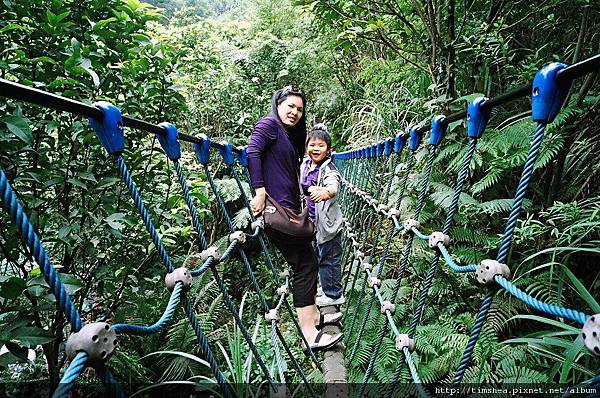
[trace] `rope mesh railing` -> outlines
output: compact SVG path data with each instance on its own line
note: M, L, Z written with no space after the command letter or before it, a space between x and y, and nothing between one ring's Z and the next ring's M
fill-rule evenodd
M316 395L278 326L279 312L285 306L305 346L309 346L288 302L289 275L270 252L270 245L253 215L236 166L243 170L242 175L249 181L246 150L223 143L213 143L206 136L193 137L178 133L174 126L166 123L156 126L140 120L122 116L117 108L107 103L97 103L91 106L8 81L0 79L0 95L89 117L90 122L105 149L112 158L167 272L166 283L171 292L165 311L157 322L148 326L121 323L112 325L100 322L84 324L76 307L61 282L40 240L11 187L4 171L0 168L0 196L2 203L32 254L72 329L66 347L71 361L54 396L67 396L85 367L91 365L112 396L124 396L123 392L104 362L115 349L118 334L147 335L166 328L180 304L196 335L203 356L207 361L224 396L232 398L235 394L219 367L187 294L193 279L210 269L228 309L271 388L276 391L273 372L269 370L247 330L216 266L237 253L245 267L269 326L278 378L285 383L281 346L310 395ZM354 301L359 307L368 286L372 291L363 319L353 315L348 340L356 325L360 325L350 355L352 361L363 342L362 337L376 298L379 302L384 321L369 357L369 363L359 390L359 397L370 378L384 338L390 329L395 337L395 344L403 359L398 364L385 394L391 397L398 382L405 362L420 397L429 394L422 386L417 364L413 361L414 337L441 256L452 271L459 273L472 272L487 289L470 331L470 336L452 382L455 387L460 384L469 365L496 291L499 287L536 310L572 321L596 331L595 317L575 310L542 302L526 294L510 282L510 271L507 266L511 244L546 128L555 118L574 79L600 68L600 55L571 66L556 63L546 66L537 74L532 86L532 113L536 126L495 261L486 259L479 265L458 265L449 249L449 238L460 197L476 147L477 140L484 132L491 108L527 94L528 87L491 99L479 98L471 102L468 111L434 118L431 125L411 129L410 133L357 150L334 154L334 160L342 174L343 188L339 194L341 203L351 218L345 220L343 269L348 271L343 291L349 290L350 303L358 280L362 279L359 295ZM173 166L201 249L202 264L195 270L175 269L131 176L124 157L124 125L155 133ZM468 144L442 231L426 234L420 228L419 219L427 198L429 182L437 152L448 124L467 117ZM222 254L208 242L199 218L180 161L179 140L194 143L196 153L230 233L228 246ZM434 252L407 334L402 334L393 316L402 280L408 268L415 238L425 241ZM235 181L252 220L252 233L236 231L209 166L211 149L218 150L229 174ZM407 189L409 176L416 162L415 153L419 148L421 135L430 130L428 156L422 175L413 218L401 222L399 209ZM243 247L247 239L257 239L277 290L275 308L270 307ZM381 278L390 253L389 249L396 233L406 237L391 295L387 300L381 291ZM388 205L402 149L407 143L410 150L394 205ZM92 349L90 342L100 341L102 349ZM378 251L380 236L385 236L383 250ZM317 359L309 348L310 357L319 368ZM372 267L378 256L377 271ZM600 348L587 346L592 352Z
M130 194L137 210L167 271L166 282L172 291L164 312L158 321L148 326L122 323L111 325L104 323L83 324L80 315L50 262L44 248L10 186L4 171L0 169L0 191L3 207L7 210L18 227L24 241L30 248L52 292L56 297L60 308L71 325L72 333L67 341L67 353L72 346L73 358L53 396L58 397L67 397L85 367L92 365L112 396L125 396L118 384L103 362L109 357L117 343L116 335L123 334L143 336L153 334L168 326L180 304L198 339L202 355L208 362L216 381L225 397L235 397L234 392L219 367L191 303L186 295L192 283L192 278L201 275L210 269L228 310L232 315L253 356L273 391L278 392L273 375L266 365L227 290L216 265L229 260L235 252L242 259L265 314L265 320L269 325L278 377L281 383L285 383L285 366L280 347L283 347L296 373L304 383L310 396L317 396L297 359L279 329L279 312L284 306L294 321L295 326L308 347L306 340L287 300L289 288L289 272L277 272L275 268L283 269L276 261L276 256L272 256L262 233L262 225L253 222L252 233L236 231L221 195L208 166L209 151L215 147L221 154L244 199L245 205L249 210L249 201L243 190L241 180L233 165L234 156L243 159L245 151L234 149L227 143L219 144L210 142L207 137L193 137L179 135L174 125L166 123L156 126L129 118L123 118L117 108L107 103L97 103L95 108L78 102L76 109L58 106L60 109L89 116L91 124L109 155L113 157L120 175ZM128 124L155 132L167 156L173 163L198 241L202 263L197 269L174 268L169 255L144 204L142 197L132 179L123 156L124 143L123 120ZM204 167L205 174L230 231L229 244L221 255L215 246L209 246L203 227L198 217L180 161L180 149L179 142L181 138L195 143L198 160ZM247 239L258 239L276 285L278 299L274 309L270 309L250 263L242 248ZM89 345L100 340L108 341L111 336L112 347L102 351L100 359ZM28 88L15 84L17 91L21 96ZM14 86L11 82L1 81L2 96L6 86ZM89 330L101 327L101 334L90 335ZM313 361L319 367L316 357L309 346L308 350ZM52 96L52 106L61 101L61 97ZM33 89L39 95L51 95ZM37 96L31 103L40 103ZM64 100L71 105L73 100ZM284 278L284 284L280 280L280 276Z
M410 377L417 387L418 396L427 396L428 392L421 388L420 378L410 353L414 348L414 338L441 256L451 271L458 273L475 273L477 280L486 286L486 291L471 329L470 336L452 382L452 387L458 387L468 367L496 291L499 287L529 306L541 312L575 322L598 333L596 325L592 326L595 317L575 310L543 302L528 295L510 282L511 273L506 265L511 243L533 172L545 129L555 118L575 76L566 65L555 63L545 67L537 74L531 87L533 118L536 123L529 153L525 161L498 251L497 260L484 260L478 265L461 265L456 263L449 249L451 232L463 187L468 178L470 165L474 156L478 139L484 132L491 109L491 105L496 106L526 94L520 89L518 95L506 95L496 99L478 98L471 102L467 111L447 117L437 116L429 126L411 129L411 137L431 130L429 155L423 171L421 184L414 211L414 218L405 220L403 224L398 220L399 208L405 189L404 182L394 208L379 205L365 190L359 170L366 170L359 164L373 162L373 158L391 155L376 150L382 143L334 155L334 161L341 171L343 187L342 204L348 215L354 215L353 210L362 207L387 218L388 231L399 232L406 236L392 294L388 301L382 297L379 287L381 275L391 240L387 237L380 259L376 277L372 277L372 255L366 262L364 254L358 249L365 245L356 241L356 234L365 233L364 228L371 228L368 224L346 220L345 225L347 229L345 243L355 261L357 269L362 267L365 280L371 280L372 297L379 300L384 320L374 344L370 346L369 362L356 396L363 396L389 326L396 338L396 347L404 359L397 366L385 393L385 397L391 397L400 379L404 363L408 364ZM442 231L427 234L420 229L419 216L428 195L428 183L437 148L445 134L445 128L450 122L467 118L467 134L469 139ZM434 252L416 304L407 334L401 334L393 316L400 283L409 263L414 238L425 241ZM418 142L409 155L405 172L405 180L414 164L414 152L418 146ZM356 347L362 342L362 329L357 335L351 358L355 356ZM399 135L384 142L384 146L406 137ZM353 290L358 273L350 274ZM588 343L588 349L593 352L596 347ZM590 62L598 63L596 55ZM367 317L372 305L368 303Z

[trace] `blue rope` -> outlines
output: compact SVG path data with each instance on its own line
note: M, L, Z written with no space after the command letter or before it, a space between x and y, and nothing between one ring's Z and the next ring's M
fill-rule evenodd
M183 286L183 282L178 282L174 288L166 308L160 319L154 324L150 326L142 326L130 324L117 324L113 325L113 330L117 333L142 336L154 333L166 327L170 321L180 301L180 296Z
M98 363L96 364L92 363L97 375L103 383L108 390L111 396L115 398L120 398L125 397L125 393L121 390L120 386L110 371L104 363Z
M146 208L129 172L122 156L120 155L116 157L116 161L120 174L128 189L139 213L147 229L163 263L166 267L169 274L174 269L169 256L157 232Z
M216 362L216 360L210 348L207 340L203 332L200 324L196 317L195 313L191 304L185 294L182 294L182 302L184 310L190 321L192 328L194 329L195 333L199 340L202 353L209 364L217 382L224 394L225 398L232 398L236 396L229 385L226 381Z
M141 197L133 181L123 158L120 154L115 159L117 163L121 176L127 186L132 197L156 248L166 268L169 273L173 271L173 267L167 252L142 201ZM185 294L181 294L181 298L184 308L184 310L190 321L200 344L202 351L209 363L215 377L226 398L234 397L235 395L225 380L224 376L218 366L204 334L191 305Z
M352 363L360 342L361 342L366 326L369 317L374 303L376 288L371 293L370 300L358 333L353 346L350 357L349 362ZM382 226L385 217L381 216L375 230L375 236L373 240L370 256L371 262L374 257L380 236L379 232ZM386 186L385 191L383 196L382 203L387 204L389 200L389 196L393 182L393 172ZM387 252L387 247L391 244L391 239L386 242L384 246L384 257ZM391 166L392 171L395 169L396 157L392 157ZM383 268L381 261L377 276L378 278L381 276L381 272ZM380 183L382 183L383 176L386 168L384 163L384 167L381 173L381 178ZM369 272L367 272L369 279L371 276ZM386 259L382 256L383 262ZM360 300L357 306L357 308L360 304ZM354 319L358 319L357 315Z
M460 266L454 262L444 244L440 242L437 247L442 255L446 262L453 271L460 273L473 272L477 270L479 266L477 265L470 265Z
M536 159L541 145L546 127L546 125L541 123L537 123L534 131L533 138L526 162L523 169L515 195L502 240L499 249L497 257L497 261L504 264L507 264L508 253L512 240L513 235L527 191L529 183L532 177Z
M360 384L358 396L362 396L365 388L373 372L375 363L382 345L385 334L386 336L388 324L392 327L396 326L392 323L393 319L390 314L386 312L386 317L390 318L384 321L376 340L374 348L369 360L369 363L361 384ZM408 178L415 164L415 152L411 151L407 162L407 166L401 183L401 189L395 203L395 208L399 207L403 198L408 182ZM380 260L378 273L381 274L385 260L390 244L387 244L384 250L384 255ZM388 230L388 234L386 242L391 242L394 233L394 229L390 227Z
M190 194L190 190L188 185L184 174L178 159L173 162L183 195L192 219L193 226L194 226L198 235L198 238L201 244L204 249L209 246L203 229L200 222L196 209Z
M508 292L523 302L539 311L552 315L572 320L582 325L586 322L590 315L574 310L558 306L545 303L536 299L519 289L509 281L500 275L496 275L494 280Z
M514 230L520 213L529 183L532 177L536 159L540 149L546 125L541 123L537 123L534 132L531 146L523 169L521 175L503 237L496 260L501 263L506 264ZM470 337L454 377L452 385L454 387L459 385L470 362L471 357L488 312L491 306L494 294L493 290L488 290L479 309Z
M78 352L63 375L63 376L58 387L54 392L52 398L65 398L69 396L69 393L73 387L77 379L85 367L87 362L88 357L87 353L83 352Z
M429 235L422 234L416 227L414 227L410 230L420 239L423 240L427 240L429 239Z
M11 188L6 176L2 168L0 168L0 196L4 209L10 214L11 218L16 225L23 240L29 248L53 294L56 298L58 302L58 306L65 315L72 328L73 332L79 331L83 325L79 314L70 297L61 282L58 274L50 262L45 249L22 207Z
M494 294L494 290L488 289L488 290L482 302L471 331L471 334L466 347L461 358L460 362L454 377L452 384L453 387L457 387L460 383L465 372L470 363L471 356L473 352L480 333L485 321L488 312L491 306Z
M264 312L269 312L269 306L257 280L253 269L243 249L240 247L238 251L241 257L253 287L258 296ZM210 186L214 193L226 222L231 232L234 232L235 229L226 208L226 206L217 188L212 175L207 164L203 164L204 171Z
M464 157L462 166L458 176L449 208L447 213L442 232L447 235L450 231L453 225L455 212L458 212L460 195L464 185L468 177L470 164L474 155L477 143L477 138L471 138L469 141L467 151ZM440 253L442 254L450 266L456 265L457 268L452 268L456 271L460 272L459 267L453 262L444 245L440 242L438 245L439 250L432 259L431 263L418 300L408 333L409 337L413 337L424 308L426 298L431 287L439 261Z
M213 257L209 257L199 268L190 272L192 276L193 278L202 274L213 265L214 261Z
M218 271L215 266L213 258L209 257L200 268L191 272L192 277L198 276L210 268L214 278L222 294L223 299L228 309L232 315L260 368L267 379L272 389L276 391L271 375L257 349L240 316L237 308L233 302ZM191 215L192 215L192 224L197 233L201 248L206 249L208 245L202 225L197 215L197 211L190 194L188 185L185 176L178 160L174 164L183 195ZM232 253L237 241L233 241L226 251L221 257L221 259L226 258Z

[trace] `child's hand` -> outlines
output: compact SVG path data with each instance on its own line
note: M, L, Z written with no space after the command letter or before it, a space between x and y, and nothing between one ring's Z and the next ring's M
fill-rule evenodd
M318 187L314 187L314 186L309 188L310 197L313 202L316 203L330 199L330 196L328 190L324 188ZM313 188L315 189L310 189Z

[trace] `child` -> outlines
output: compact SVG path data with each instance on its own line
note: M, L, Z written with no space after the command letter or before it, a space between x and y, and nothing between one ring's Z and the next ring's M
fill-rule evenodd
M316 298L316 306L325 306L340 305L344 303L341 269L342 248L341 243L342 211L336 199L336 195L342 178L330 158L331 152L331 138L323 124L318 124L307 134L306 145L308 158L304 160L301 169L301 185L306 197L310 217L316 226L316 238L313 243L319 266L319 276L323 293L323 295Z

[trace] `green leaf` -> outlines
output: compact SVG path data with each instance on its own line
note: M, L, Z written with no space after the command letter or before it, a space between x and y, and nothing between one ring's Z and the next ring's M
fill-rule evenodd
M17 298L23 291L26 287L26 282L21 278L14 276L0 276L0 297L11 300Z
M123 220L123 219L125 215L124 213L114 213L105 219L105 222L112 228L118 230L120 230L124 228L124 224L120 223L119 221Z
M85 59L82 59L79 66L85 70L92 78L93 82L96 87L99 87L100 83L100 80L96 72L92 70L91 64L91 60L87 58L83 58Z
M28 29L29 28L13 23L9 23L1 29L0 28L0 33L9 32L7 31L16 30L27 31Z
M561 264L562 269L571 281L574 287L578 292L583 300L590 306L594 314L600 313L600 305L592 296L575 275L565 266Z
M47 343L52 341L56 338L51 332L40 328L34 327L21 327L12 331L13 339L20 341L24 346L30 347L38 345Z
M74 178L68 178L66 182L79 187L87 190L88 189L87 185L83 182Z
M9 351L12 354L20 360L25 361L27 361L28 350L26 347L22 347L12 342L6 342L6 347Z
M6 116L3 120L9 130L24 142L31 146L33 145L33 137L31 129L29 125L29 120L23 117L17 116Z
M83 283L77 276L69 274L60 274L60 278L63 285L68 294L72 295L84 287Z

